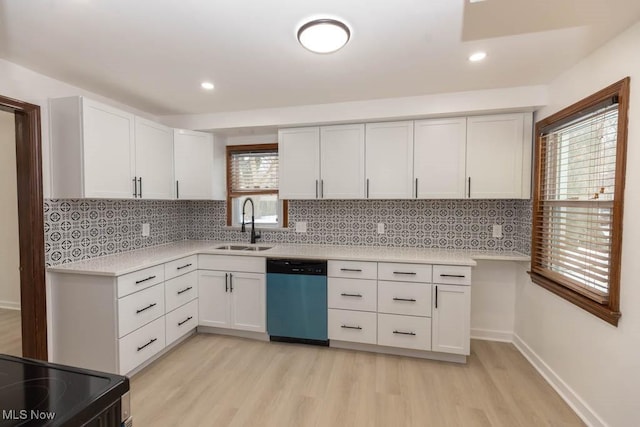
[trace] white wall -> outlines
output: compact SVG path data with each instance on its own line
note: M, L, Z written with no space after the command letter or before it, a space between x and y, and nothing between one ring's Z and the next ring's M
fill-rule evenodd
M152 120L157 120L154 116L107 98L38 73L2 59L0 59L0 95L39 105L41 109L42 141L43 153L43 185L44 197L48 198L50 194L49 130L48 111L48 99L52 98L81 95L114 106Z
M638 424L640 387L640 287L637 282L640 277L640 221L640 117L640 23L638 23L582 61L552 82L549 89L549 106L539 112L538 119L543 118L627 76L631 76L631 97L630 101L621 283L621 306L622 318L616 328L530 282L523 266L520 271L516 295L516 341L559 389L565 393L575 407L585 415L590 424L626 427Z
M0 280L0 308L20 309L19 243L18 219L16 159L15 124L14 114L0 110L0 271L2 271L2 280Z
M169 126L189 129L206 130L249 127L276 127L315 124L416 118L516 111L532 111L536 108L547 104L547 86L527 86L512 88L484 90L395 98L313 105L305 105L290 107L196 115L164 116L159 119Z

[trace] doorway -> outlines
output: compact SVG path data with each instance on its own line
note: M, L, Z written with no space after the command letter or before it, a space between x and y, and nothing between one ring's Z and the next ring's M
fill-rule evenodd
M15 179L12 183L16 186L17 216L18 227L17 234L18 248L19 306L19 323L21 331L21 356L47 361L46 288L45 284L44 241L44 223L42 182L40 106L0 96L0 109L4 119L13 119L15 148ZM6 318L0 318L3 326ZM3 211L3 222L7 214ZM8 234L15 235L15 229ZM2 163L3 168L10 166ZM9 159L5 164L14 161Z

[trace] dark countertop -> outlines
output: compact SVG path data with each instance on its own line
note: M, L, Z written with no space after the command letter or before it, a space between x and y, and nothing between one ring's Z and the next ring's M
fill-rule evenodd
M120 399L122 395L129 391L129 379L123 376L88 370L12 356L0 355L0 427L21 426L27 427L36 426L79 426L84 424Z

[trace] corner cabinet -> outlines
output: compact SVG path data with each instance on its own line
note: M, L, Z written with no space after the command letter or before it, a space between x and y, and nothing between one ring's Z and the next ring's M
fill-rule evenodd
M226 196L225 163L225 147L215 142L212 134L187 130L174 129L175 194L175 198L189 200L224 200Z
M365 145L364 124L343 125L287 129L281 129L278 136L279 146L279 197L283 199L360 199L365 197L364 173Z

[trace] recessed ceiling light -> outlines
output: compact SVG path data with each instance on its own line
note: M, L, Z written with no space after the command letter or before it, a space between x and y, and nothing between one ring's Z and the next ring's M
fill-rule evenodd
M214 88L214 84L210 82L202 82L201 85L202 88L206 90L213 90Z
M469 61L476 62L480 61L486 58L487 54L484 52L476 52L469 56Z
M350 35L350 31L347 25L340 21L333 19L316 19L303 24L298 31L297 37L302 46L311 51L317 53L329 53L337 51L341 48L349 41Z

